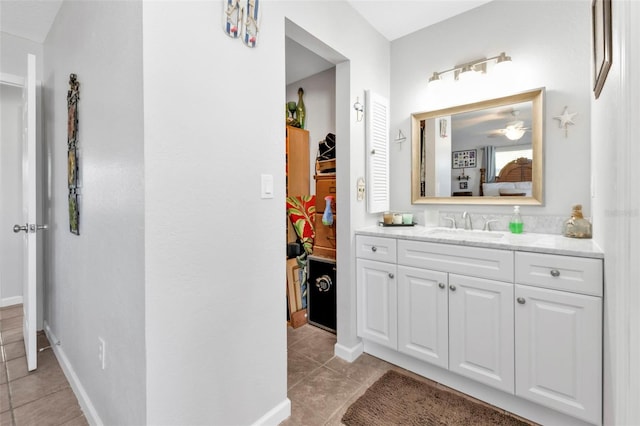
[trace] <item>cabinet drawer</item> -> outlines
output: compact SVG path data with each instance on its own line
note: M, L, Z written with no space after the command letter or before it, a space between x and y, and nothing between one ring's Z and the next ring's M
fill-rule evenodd
M314 247L318 246L335 249L336 247L336 235L337 217L338 216L334 215L334 220L333 225L327 226L322 223L322 214L316 214L315 219L315 232Z
M598 259L524 252L516 252L516 283L597 296L601 297L603 292L602 284L603 280L602 260Z
M396 240L392 238L388 238L367 236L362 236L360 235L356 237L356 256L359 258L368 259L392 263L396 263Z
M513 251L492 249L425 242L420 241L398 240L398 264L466 275L475 277L491 279L513 283L514 273Z
M332 209L335 214L336 210L336 205L335 201L336 193L336 181L335 177L327 178L320 177L316 177L316 212L324 212L325 208L326 202L324 198L330 195L334 197L332 204Z

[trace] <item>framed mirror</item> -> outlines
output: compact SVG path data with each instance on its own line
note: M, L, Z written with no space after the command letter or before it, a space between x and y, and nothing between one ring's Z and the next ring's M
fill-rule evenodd
M544 87L504 97L433 111L412 114L412 204L454 204L541 205L543 201L543 119Z

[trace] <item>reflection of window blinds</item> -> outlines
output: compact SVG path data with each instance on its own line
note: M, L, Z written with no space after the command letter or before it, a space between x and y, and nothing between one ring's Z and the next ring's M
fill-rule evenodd
M388 99L366 90L365 108L366 120L366 161L368 186L367 197L367 212L372 213L382 212L389 209L389 104Z

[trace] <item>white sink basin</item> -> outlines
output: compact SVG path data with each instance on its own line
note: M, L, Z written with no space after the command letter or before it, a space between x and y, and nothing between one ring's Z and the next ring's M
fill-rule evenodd
M496 231L466 230L462 229L442 228L432 228L425 230L424 234L428 236L437 237L466 240L470 239L477 240L496 240L504 237L504 233Z

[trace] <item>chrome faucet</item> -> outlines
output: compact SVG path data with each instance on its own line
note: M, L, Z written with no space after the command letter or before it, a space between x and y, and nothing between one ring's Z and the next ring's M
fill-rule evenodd
M472 224L470 215L466 211L462 213L462 218L464 221L464 229L467 230L472 230Z
M494 219L490 220L487 220L486 217L482 217L486 220L485 221L483 228L483 231L491 231L491 223L496 223L499 221Z
M451 221L451 227L452 229L456 229L456 223L454 218L452 217L444 217L443 219Z

